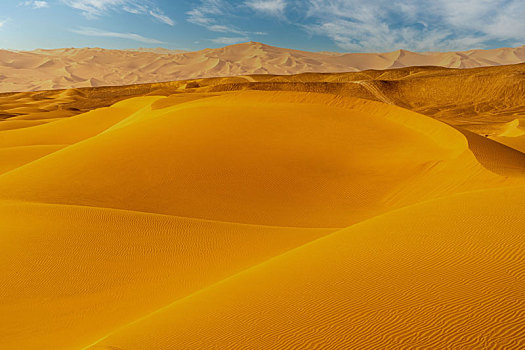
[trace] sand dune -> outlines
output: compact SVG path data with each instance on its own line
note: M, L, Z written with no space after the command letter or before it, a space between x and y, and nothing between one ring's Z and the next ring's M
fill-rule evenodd
M138 111L105 131L3 175L0 181L1 197L11 199L114 208L206 219L268 225L311 227L342 227L396 207L458 191L500 184L504 180L485 170L469 150L465 137L454 129L427 117L381 103L356 99L344 99L322 94L283 92L242 92L206 98L153 110L142 105L163 102L157 97L137 98L121 102L110 108L97 110L56 122L30 128L5 131L0 146L19 146L20 132L41 145L47 142L40 134L61 144L73 141L74 133L64 133L65 127L91 134L90 128L104 126L96 118L114 122L123 104L139 107Z
M522 349L525 345L524 248L525 156L523 152L524 64L473 69L417 68L332 74L258 75L203 79L141 85L1 94L0 101L0 260L0 348L37 350L192 349L310 349L487 348Z
M523 261L525 254L523 239L525 187L462 194L414 206L384 215L327 236L244 271L165 307L110 334L88 349L261 349L354 349L479 348L518 349L524 347Z
M37 90L136 84L209 77L256 74L295 74L309 72L348 72L372 69L386 69L413 66L437 66L453 68L468 68L525 63L525 47L488 50L473 50L462 52L433 52L419 53L403 50L387 53L319 53L279 48L253 42L216 49L209 49L193 52L159 49L117 50L108 50L96 48L19 51L0 50L0 92Z
M122 87L84 88L64 90L0 94L0 120L4 121L0 126L0 130L14 129L27 126L42 124L62 118L84 113L100 107L108 107L118 102L132 97L155 96L170 96L157 106L166 106L230 91L240 90L310 92L361 98L393 104L432 117L448 124L491 138L502 137L507 139L504 143L519 141L525 112L525 64L473 69L448 69L433 67L413 67L380 71L371 71L351 73L323 74L311 73L285 76L259 75L177 81L163 83L133 85Z
M1 261L3 268L0 290L0 311L3 316L0 321L0 348L27 349L79 349L104 335L111 329L117 328L168 303L175 297L181 297L266 259L332 231L325 229L303 229L253 226L99 208L2 201L0 213L2 232Z

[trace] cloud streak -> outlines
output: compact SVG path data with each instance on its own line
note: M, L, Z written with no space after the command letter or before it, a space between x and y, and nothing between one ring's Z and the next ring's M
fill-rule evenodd
M469 47L485 47L495 40L513 43L525 42L525 8L521 0L407 0L403 1L369 0L365 2L356 0L308 0L304 9L311 23L300 25L311 34L327 36L343 49L353 51L385 51L403 48L420 51L429 50L454 50Z
M45 8L49 7L49 3L47 1L29 0L31 1L27 1L20 3L20 5L33 8L34 9L38 9Z
M200 0L195 7L186 13L188 22L201 26L212 32L230 34L236 34L236 37L221 37L210 40L215 43L227 45L250 40L250 35L267 35L266 31L257 31L253 32L240 29L236 26L230 23L230 19L245 15L247 9L258 12L265 12L270 14L280 15L285 6L285 0L254 0L242 2L237 2L225 0Z
M99 29L86 27L76 29L72 29L71 32L85 36L100 37L115 38L126 39L130 40L144 43L149 44L163 44L163 42L156 39L149 38L133 33L122 33L118 32L104 31Z
M81 11L83 15L89 18L94 18L105 15L119 7L121 8L128 5L129 1L127 0L62 0L63 3L72 8Z
M284 12L286 8L287 4L285 0L245 0L245 5L254 10L258 12L274 16L280 17L284 16Z
M161 22L171 26L174 26L175 24L174 20L160 12L151 10L149 10L149 14Z
M220 38L211 39L211 41L217 44L224 45L231 45L239 43L248 41L250 39L246 37L218 37Z
M522 0L313 0L197 0L191 1L122 0L15 0L13 6L25 6L24 14L32 13L37 21L39 13L28 9L41 9L49 7L46 13L59 15L66 5L76 13L81 14L88 20L76 17L79 26L102 28L87 22L100 19L114 37L141 32L137 27L148 26L146 19L160 24L154 28L163 33L163 38L181 33L167 32L176 24L175 19L183 22L180 29L190 27L181 40L213 42L217 44L229 44L242 39L247 41L256 36L267 34L268 43L278 45L295 45L301 48L307 48L312 38L312 49L331 50L337 47L342 51L363 52L378 52L393 51L401 48L416 51L449 51L508 46L522 46L525 42L525 7ZM139 35L131 40L154 40ZM190 23L205 29L191 27ZM167 8L160 8L161 4Z
M144 1L130 0L62 0L63 3L72 8L81 11L84 16L89 19L93 19L113 13L123 12L122 11L138 15L146 15L151 17L160 22L171 26L175 26L175 21L148 0Z
M246 32L242 31L231 25L221 20L226 17L234 11L234 7L227 0L201 0L198 6L187 12L187 21L194 24L204 27L213 32L230 33L242 35L246 35Z

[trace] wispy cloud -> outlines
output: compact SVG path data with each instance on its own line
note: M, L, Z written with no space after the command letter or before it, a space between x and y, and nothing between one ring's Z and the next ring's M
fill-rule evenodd
M187 21L194 24L202 26L211 31L224 33L245 34L245 32L239 30L233 26L225 23L221 23L220 19L228 14L232 11L232 6L228 1L220 0L201 0L199 4L191 10L187 12Z
M106 15L110 12L116 9L121 8L132 5L129 0L62 0L62 2L69 6L82 12L85 17L90 18L94 18L100 16Z
M147 12L148 10L149 9L145 6L137 4L133 4L132 6L128 5L124 5L122 8L123 11L134 14L143 14Z
M45 8L49 7L49 3L46 1L30 0L32 1L25 1L19 4L23 6L31 7L34 9L38 9Z
M525 44L525 7L522 0L334 0L196 0L192 1L171 1L174 7L190 6L185 11L187 21L215 33L212 43L227 44L248 40L252 37L276 30L275 21L279 21L279 27L298 33L325 37L345 51L364 52L392 51L401 48L418 51L437 50L452 50ZM125 12L148 17L157 22L172 26L176 22L157 6L159 0L59 0L80 12L88 18L93 18ZM33 6L38 2L52 3L50 1L20 0Z
M245 0L245 5L254 10L263 13L274 16L282 17L286 8L287 4L285 0Z
M245 37L218 37L220 38L211 39L211 41L217 44L224 45L232 45L238 43L245 42L249 40L249 38Z
M212 32L237 34L239 36L235 38L222 37L213 42L220 43L224 43L225 41L242 38L249 39L248 36L252 34L259 35L267 34L264 32L252 32L240 29L231 24L231 19L243 14L238 11L246 10L247 7L245 3L237 4L227 0L200 0L196 6L186 13L188 22L204 27ZM270 0L272 3L274 0Z
M1 28L7 23L9 19L3 19L5 20L0 20L0 28Z
M224 7L229 4L221 0L201 0L199 5L191 10L187 12L188 17L187 20L192 23L199 25L206 26L210 25L216 22L216 17L220 16L224 14Z
M385 51L403 48L421 51L426 50L454 50L469 47L486 47L494 40L514 42L525 42L525 7L522 0L407 0L403 1L389 0L369 0L365 2L358 0L307 0L305 7L306 13L310 21L300 25L311 33L329 37L341 48L353 51Z
M80 10L85 17L91 19L123 11L126 12L139 15L148 15L161 22L171 26L175 25L175 21L164 13L164 12L148 0L143 1L133 0L62 0L63 3L75 9Z
M115 38L126 39L144 43L151 44L163 44L163 42L156 39L149 38L133 33L122 33L118 32L104 31L99 29L86 27L76 29L72 29L71 32L82 35L86 36L103 37Z
M158 20L162 22L171 26L174 26L175 24L174 20L171 19L171 18L160 12L152 10L149 10L149 14Z

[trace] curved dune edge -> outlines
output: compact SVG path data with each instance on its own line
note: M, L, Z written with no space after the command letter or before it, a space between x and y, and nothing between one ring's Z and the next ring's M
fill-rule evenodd
M458 128L459 131L466 137L470 149L476 157L479 162L487 169L496 174L503 176L515 177L520 178L525 178L525 154L515 147L506 146L504 142L498 142L503 138L487 138L464 129Z
M94 136L110 127L134 113L139 109L149 105L162 97L140 97L126 100L119 102L108 108L101 108L86 113L63 119L54 122L26 128L0 131L0 148L34 145L73 144Z
M31 163L64 148L68 147L84 140L121 127L138 120L146 114L148 118L155 114L154 110L157 102L161 102L168 106L172 107L177 104L211 96L215 94L195 94L199 96L184 94L173 98L159 96L132 98L120 101L107 108L102 108L66 118L55 119L60 123L54 124L48 120L34 120L44 122L36 124L40 128L30 128L36 125L26 125L21 127L15 132L2 134L2 131L15 130L13 129L0 130L1 139L0 144L0 175ZM0 126L18 121L16 117L0 122ZM55 145L54 142L67 142L67 144ZM56 112L41 112L42 115Z
M33 146L20 146L16 147L0 148L0 165L0 175L30 163L47 155L55 152L67 146L68 145L35 145Z
M525 206L525 186L465 193L401 209L372 219L314 241L249 269L165 307L152 314L110 334L83 349L209 349L258 348L273 349L318 348L327 349L406 348L422 347L437 348L459 347L518 348L525 343L523 313L525 301L522 291L525 272L521 266L525 256L523 226L525 222L521 208Z
M469 151L465 137L449 126L433 119L398 107L366 100L311 93L246 91L203 98L163 108L152 109L151 105L163 102L161 97L136 98L120 102L114 106L45 125L45 135L49 140L71 128L73 136L80 128L79 142L0 176L1 198L39 202L113 208L222 221L281 226L310 227L344 227L387 211L424 200L474 189L509 185L509 180L486 171ZM106 116L105 124L83 127ZM28 128L27 138L33 139L36 133L35 128Z
M270 227L217 222L108 209L21 202L0 201L1 242L0 259L3 269L0 279L0 312L3 316L0 321L0 348L33 349L77 349L114 329L156 309L176 298L180 298L248 267L336 230Z
M502 133L496 136L493 136L490 138L500 143L513 148L525 154L525 117L520 119L515 119L509 123L509 128Z

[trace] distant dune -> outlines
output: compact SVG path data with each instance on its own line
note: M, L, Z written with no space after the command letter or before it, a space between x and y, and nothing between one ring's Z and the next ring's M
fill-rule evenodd
M240 76L124 86L0 94L0 348L25 350L292 349L523 349L525 345L525 228L525 64L471 69L423 67L348 73Z
M386 53L315 53L274 47L254 42L250 42L217 49L207 49L195 52L162 49L108 50L95 48L18 51L0 50L0 92L23 91L85 87L112 86L170 81L199 78L259 74L295 74L307 72L352 72L373 69L379 70L412 66L438 66L452 68L469 68L513 64L525 62L525 47L488 50L475 50L460 52L433 52L419 53L402 50Z

